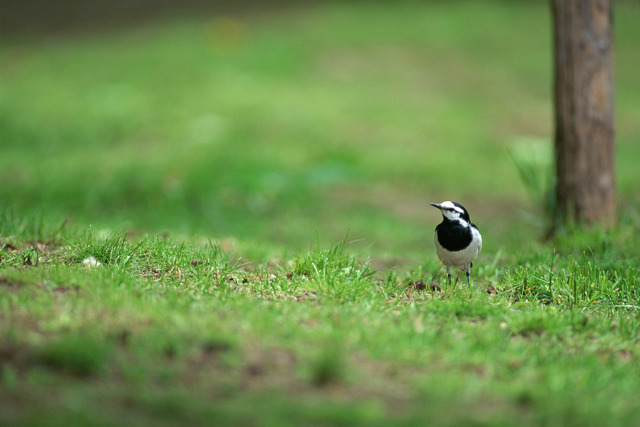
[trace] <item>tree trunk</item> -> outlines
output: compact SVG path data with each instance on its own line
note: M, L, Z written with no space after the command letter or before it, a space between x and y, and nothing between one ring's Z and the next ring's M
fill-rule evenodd
M562 223L572 222L613 226L615 222L615 185L613 75L612 0L552 0L554 28L555 78L554 82L555 106L556 217Z

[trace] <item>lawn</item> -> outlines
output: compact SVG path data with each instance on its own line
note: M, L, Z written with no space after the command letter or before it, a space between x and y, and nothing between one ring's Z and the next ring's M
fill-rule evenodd
M613 231L570 229L545 242L542 204L550 187L552 118L550 14L546 2L400 2L329 2L257 13L184 17L109 31L51 37L16 35L0 40L0 425L125 424L360 425L395 424L476 425L637 425L640 421L640 274L638 164L640 153L639 7L631 1L616 3L616 92L618 224ZM432 232L441 217L428 203L446 200L462 202L484 235L484 248L472 271L472 282L448 286L432 245ZM525 186L518 172L524 167L536 178Z

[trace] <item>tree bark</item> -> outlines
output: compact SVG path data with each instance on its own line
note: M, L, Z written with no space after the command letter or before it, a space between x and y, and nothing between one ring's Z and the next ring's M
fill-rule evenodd
M555 76L554 82L555 106L556 215L560 223L572 222L613 226L615 221L614 97L613 71L612 0L552 0L554 27Z

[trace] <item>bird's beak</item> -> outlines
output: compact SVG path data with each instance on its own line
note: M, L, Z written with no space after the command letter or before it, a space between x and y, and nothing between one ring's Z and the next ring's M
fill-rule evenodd
M430 203L430 205L435 207L439 209L441 209L441 208L440 204L434 203Z

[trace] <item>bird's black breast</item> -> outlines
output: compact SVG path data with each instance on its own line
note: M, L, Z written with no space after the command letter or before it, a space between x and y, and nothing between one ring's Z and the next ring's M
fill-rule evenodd
M471 243L473 235L470 227L465 227L455 222L450 222L444 221L438 225L435 230L437 234L437 239L441 246L450 251L458 251L466 248Z

